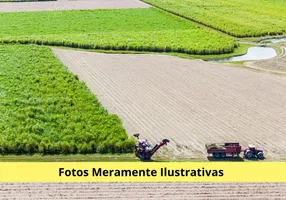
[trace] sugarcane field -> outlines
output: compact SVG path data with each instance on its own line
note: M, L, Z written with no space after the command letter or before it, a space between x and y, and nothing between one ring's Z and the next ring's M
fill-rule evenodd
M286 1L280 0L145 0L0 0L0 163L5 162L180 162L286 162ZM133 199L133 194L143 191L148 199L254 199L286 199L285 183L173 183L123 183L74 183L26 184L14 183L0 183L0 199L99 199L104 198ZM77 186L78 192L65 192ZM112 188L108 195L105 188ZM150 187L154 189L153 193L148 193ZM40 194L42 190L47 190L45 195ZM57 187L65 193L56 192ZM30 187L34 191L26 192ZM121 196L123 190L128 192Z

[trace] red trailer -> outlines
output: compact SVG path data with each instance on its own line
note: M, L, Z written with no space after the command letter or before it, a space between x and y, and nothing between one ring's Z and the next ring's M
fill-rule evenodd
M212 155L215 158L225 158L230 155L233 156L239 156L240 153L242 148L239 143L225 143L223 144L214 143L210 144L206 144L207 153Z
M242 151L247 159L255 158L262 159L264 158L263 150L260 149L255 147L254 145L248 145L248 147L247 148L243 148L239 143L225 143L223 144L214 143L210 144L206 144L207 153L212 155L215 158L225 158L230 155L233 157L235 156L239 156Z

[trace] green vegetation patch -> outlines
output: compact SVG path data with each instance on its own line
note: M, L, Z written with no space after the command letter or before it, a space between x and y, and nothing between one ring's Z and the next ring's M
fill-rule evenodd
M132 152L134 145L134 140L128 137L122 125L120 120L116 115L108 114L106 110L101 106L97 99L79 79L67 70L53 55L48 47L33 45L0 45L0 149L0 153L5 154L27 154L38 153L45 154L78 153L82 154L89 153L113 153Z
M119 154L84 154L86 155L80 154L76 154L62 155L64 154L56 155L43 155L39 154L27 155L0 155L0 163L3 162L135 162L139 161L134 155L134 153L130 153L126 154L123 153Z
M185 17L207 25L237 37L253 37L269 35L286 34L286 0L144 0L144 1Z
M10 13L0 13L0 42L7 43L19 42L72 47L90 49L147 51L158 52L177 52L193 54L217 54L233 52L237 42L233 38L220 34L217 32L197 25L186 20L154 8L146 9L126 9L104 10L61 11L30 12Z

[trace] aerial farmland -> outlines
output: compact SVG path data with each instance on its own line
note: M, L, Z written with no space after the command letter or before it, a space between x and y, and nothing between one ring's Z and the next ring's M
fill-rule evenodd
M132 135L137 132L154 144L167 137L171 143L158 152L156 159L173 160L207 160L208 156L205 151L205 143L228 142L239 142L244 146L252 144L264 149L267 160L286 160L286 135L285 111L286 106L285 51L285 6L283 1L244 1L201 0L159 1L148 0L144 1L123 0L119 1L74 1L63 0L47 2L2 2L0 9L0 65L0 79L1 83L0 102L1 119L0 124L0 151L4 160L10 157L22 159L24 155L83 155L99 155L110 154L125 155L134 151L135 140ZM275 55L268 59L221 62L217 59L225 59L246 54L249 50L257 47L272 51ZM255 13L260 13L257 19Z
M212 161L205 148L206 143L238 142L244 146L251 144L263 149L265 154L265 161L286 161L286 45L286 2L282 0L84 0L73 1L65 0L52 1L14 2L14 0L0 0L0 161L76 161L139 161L134 154L135 139L132 134L139 133L153 145L167 137L171 142L157 152L153 159L160 161ZM100 183L0 183L0 199L132 199L143 192L146 199L286 199L285 183ZM225 161L265 162L257 159L249 160L229 158Z

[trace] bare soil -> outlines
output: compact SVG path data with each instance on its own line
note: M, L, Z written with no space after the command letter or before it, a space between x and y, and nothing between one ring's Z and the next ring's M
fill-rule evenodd
M192 199L201 200L215 199L226 200L242 199L247 200L253 199L260 200L262 199L267 200L273 199L277 200L282 199L286 199L286 183L0 183L0 195L2 200L21 199L67 199L71 200L76 199L144 199L152 200L150 199L175 200L173 199L188 200Z
M62 10L68 10L91 9L103 9L136 8L146 8L150 7L149 5L138 0L84 0L74 1L60 0L62 1L38 2L23 2L5 3L1 3L0 10L0 12L12 12L35 11L41 11Z
M162 55L141 55L137 54L129 55L104 54L69 50L53 49L57 57L73 72L78 75L81 80L85 81L90 90L94 93L105 108L111 113L118 114L129 134L139 133L153 144L158 142L165 138L170 139L170 144L161 151L158 155L166 156L170 159L197 159L206 159L205 143L224 142L239 142L245 146L250 143L264 149L267 160L286 160L286 111L286 77L266 73L262 73L242 68L231 67L226 65Z

